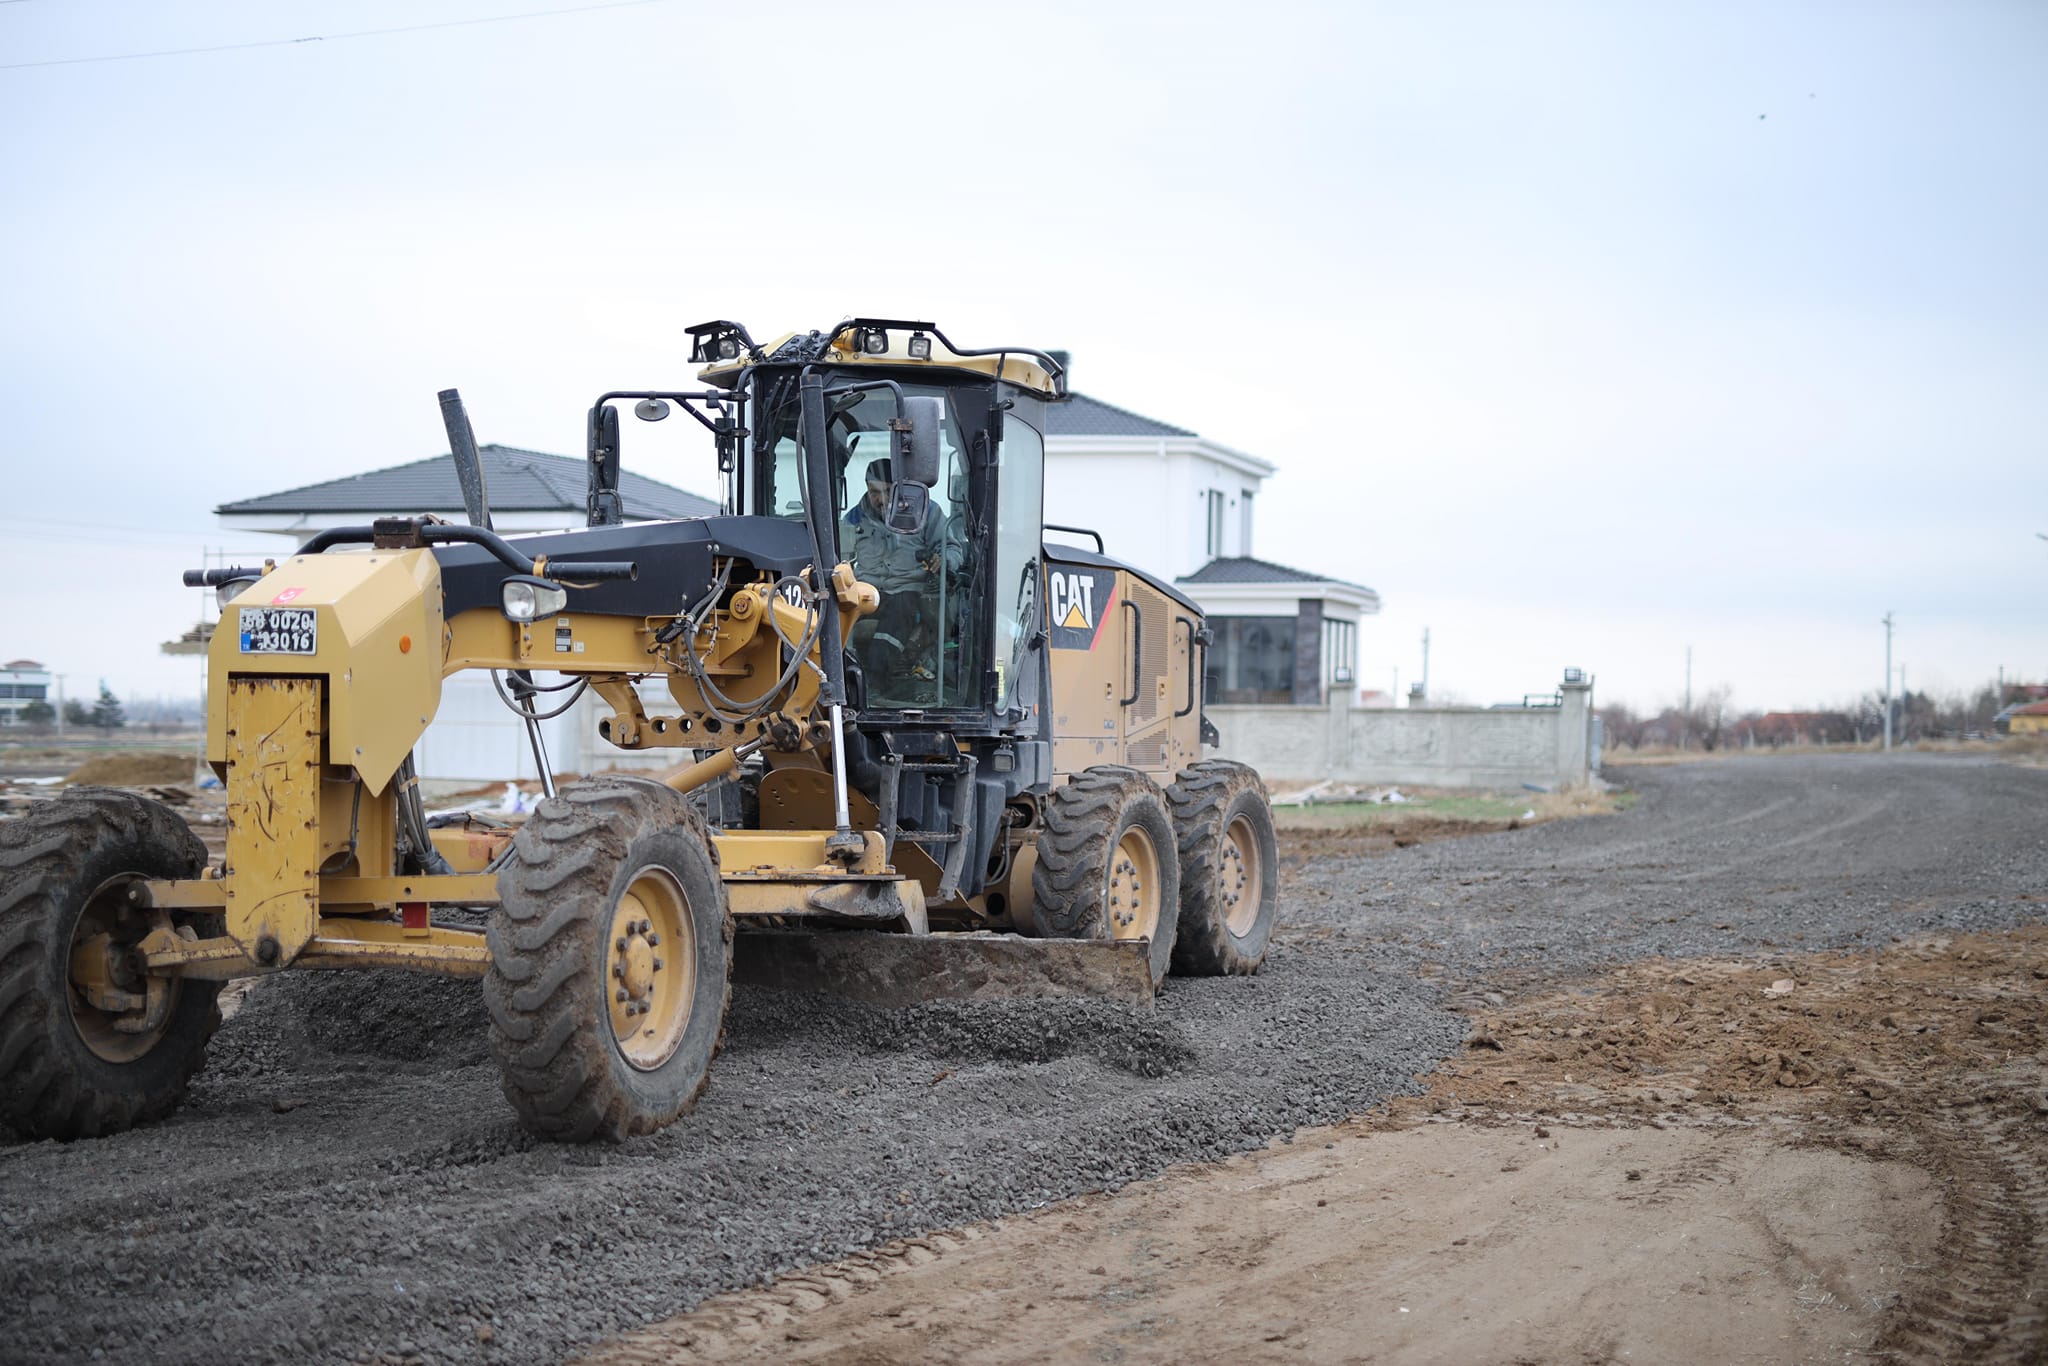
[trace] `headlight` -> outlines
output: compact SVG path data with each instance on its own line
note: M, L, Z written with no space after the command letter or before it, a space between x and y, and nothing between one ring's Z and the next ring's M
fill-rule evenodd
M567 592L560 586L535 576L519 576L505 580L501 589L501 602L503 613L510 621L523 623L540 620L560 612L566 604Z
M216 598L218 609L224 612L233 600L257 581L254 577L229 581L216 586Z

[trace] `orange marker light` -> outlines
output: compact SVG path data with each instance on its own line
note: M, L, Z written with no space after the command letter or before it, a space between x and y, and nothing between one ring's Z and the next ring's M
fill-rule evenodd
M409 653L412 646L411 636L407 635L401 635L398 643L401 654Z

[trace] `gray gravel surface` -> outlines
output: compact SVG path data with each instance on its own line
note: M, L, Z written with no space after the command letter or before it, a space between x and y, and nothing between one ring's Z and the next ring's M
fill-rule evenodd
M725 1052L699 1109L663 1134L619 1146L569 1149L533 1143L514 1124L486 1055L476 988L400 976L292 975L264 984L221 1032L190 1104L167 1124L69 1146L0 1139L0 1358L30 1360L558 1360L607 1333L681 1311L706 1295L911 1232L998 1215L1247 1148L1382 1103L1460 1045L1464 1022L1447 1008L1449 991L1653 955L1745 955L1882 943L1916 932L2004 927L2043 916L2048 889L2048 773L1965 759L1851 757L1733 762L1627 772L1641 799L1624 814L1361 856L1321 847L1284 880L1284 924L1266 971L1254 979L1174 981L1153 1013L1102 1004L934 1005L888 1012L768 992L736 992Z

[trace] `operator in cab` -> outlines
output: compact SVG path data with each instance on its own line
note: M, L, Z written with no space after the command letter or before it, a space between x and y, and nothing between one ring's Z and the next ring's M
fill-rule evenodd
M878 589L880 608L856 626L851 642L875 685L890 696L902 696L910 680L932 680L940 633L935 600L941 569L957 571L962 562L963 549L946 536L946 517L935 507L918 533L895 532L886 525L885 515L894 478L892 461L885 457L870 462L865 472L866 494L842 518L842 548L860 579Z

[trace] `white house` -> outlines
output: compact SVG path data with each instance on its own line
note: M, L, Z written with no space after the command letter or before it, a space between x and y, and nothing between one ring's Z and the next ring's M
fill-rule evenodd
M1078 393L1048 410L1046 521L1100 532L1109 555L1176 583L1203 608L1213 635L1205 667L1206 694L1210 701L1320 704L1333 690L1347 693L1357 685L1359 619L1379 612L1380 599L1372 589L1255 557L1255 512L1262 483L1278 468L1271 462Z

